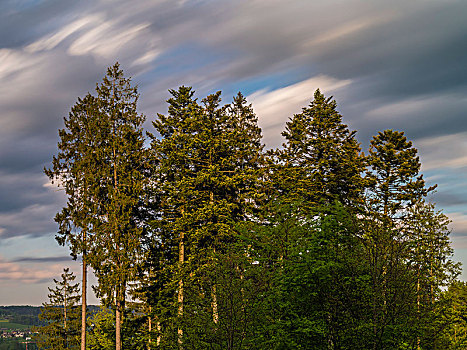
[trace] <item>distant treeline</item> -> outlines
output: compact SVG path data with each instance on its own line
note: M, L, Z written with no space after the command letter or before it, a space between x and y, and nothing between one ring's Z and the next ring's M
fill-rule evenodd
M16 323L24 325L29 325L33 326L42 325L42 322L40 322L38 316L41 311L41 307L29 306L0 306L0 319L8 320L9 322Z
M46 324L46 322L39 319L39 316L43 308L42 306L0 306L0 320L7 320L12 323L16 323L24 325L33 326L42 326ZM99 306L91 305L87 306L89 313L94 313L101 309ZM1 329L1 322L0 327Z
M425 199L436 187L425 185L417 150L401 131L385 130L375 134L365 155L355 135L343 122L335 101L316 90L309 105L289 119L282 134L284 142L281 148L265 151L253 108L239 92L229 104L222 105L220 91L198 101L192 88L183 86L170 92L167 114L158 114L152 121L157 134L144 133L145 117L137 113L138 92L116 64L108 70L103 82L97 85L96 95L88 94L74 105L59 132L58 152L46 174L67 193L68 203L55 217L58 227L57 242L69 245L73 256L82 255L84 272L90 265L97 276L96 294L113 312L104 309L88 320L87 326L80 322L78 286L67 269L51 292L40 340L44 348L80 348L101 349L456 349L466 347L466 286L456 280L461 266L453 262L448 218Z

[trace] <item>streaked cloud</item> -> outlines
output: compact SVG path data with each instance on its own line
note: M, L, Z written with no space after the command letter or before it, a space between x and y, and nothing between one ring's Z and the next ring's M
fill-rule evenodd
M77 98L93 91L108 67L118 60L127 75L133 76L140 89L142 110L148 117L147 128L156 113L166 112L167 89L191 84L201 97L221 89L227 97L242 90L258 115L268 148L282 144L281 132L286 121L309 103L317 87L327 96L334 95L345 123L355 130L364 150L377 131L388 128L403 130L419 149L424 172L439 185L437 197L454 215L453 238L462 235L465 219L463 170L467 164L467 119L464 114L467 109L467 20L467 1L382 1L348 0L344 1L216 0L191 1L153 0L128 1L120 0L44 0L40 1L0 1L0 248L8 249L8 243L17 238L26 247L28 241L40 236L55 248L53 217L63 204L64 196L48 183L41 171L56 151L57 131ZM3 261L11 276L32 276L32 267L21 275L15 266L29 262L13 262L14 256ZM22 288L11 278L8 283L20 296ZM32 259L47 255L32 252ZM18 250L17 259L24 257Z
M27 284L31 284L49 282L55 277L59 276L60 272L63 268L63 264L59 263L55 264L50 264L47 269L44 269L43 266L28 266L26 267L16 262L11 262L0 259L0 280L3 284L7 281L13 281L22 283Z
M423 169L424 171L436 169L458 169L467 167L467 132L459 132L461 133L449 134L438 136L418 139L416 143L423 153Z
M46 263L48 264L52 262L70 262L70 256L53 256L49 257L22 257L16 258L12 261L13 263L22 262L42 263Z
M302 108L308 106L309 102L313 99L314 92L319 89L329 97L333 92L349 85L351 80L338 80L324 75L320 75L291 85L271 91L263 90L258 91L247 97L247 100L253 104L254 111L259 117L259 123L263 131L264 140L268 147L275 147L280 146L281 142L280 134L284 127L286 122L296 113L300 113Z
M26 46L25 50L32 53L40 51L45 51L53 49L71 35L82 29L91 25L101 22L104 18L97 14L93 14L76 20L71 23L60 29L56 32L39 39L36 41Z

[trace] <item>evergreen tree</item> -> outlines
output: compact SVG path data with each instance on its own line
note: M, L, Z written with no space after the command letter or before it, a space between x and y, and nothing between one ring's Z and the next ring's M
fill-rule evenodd
M56 350L67 349L78 349L80 342L79 334L80 324L80 311L78 307L78 303L80 299L79 292L79 284L73 284L75 277L73 273L69 272L69 268L65 268L61 276L61 280L54 279L55 288L48 288L50 293L48 294L49 302L44 304L38 319L45 321L46 325L41 327L34 327L38 334L35 340L41 349L52 349Z
M63 187L67 196L67 205L54 217L59 226L56 238L60 245L69 244L72 256L76 258L78 254L82 254L82 305L81 350L86 349L86 328L87 252L92 250L90 236L97 216L96 199L98 192L95 187L98 182L96 171L100 160L96 151L99 146L94 136L100 131L100 126L97 122L97 99L88 93L83 99L79 99L72 109L68 117L64 118L65 128L59 130L60 141L58 145L58 155L53 157L53 165L51 169L43 169L52 182L57 182L58 187Z
M59 233L56 239L62 244L69 243L73 255L83 253L83 294L86 286L86 264L91 264L99 280L99 284L96 290L99 296L105 298L106 304L114 304L117 316L116 348L121 349L120 334L127 284L135 278L143 231L142 212L142 203L145 199L143 192L147 169L145 163L147 159L142 129L144 117L137 114L136 108L138 97L137 87L131 86L130 79L125 79L118 63L108 69L102 83L96 87L97 96L88 95L74 106L68 118L65 118L65 129L60 130L59 154L53 159L53 168L45 170L46 174L65 188L68 198L67 206L54 218L59 224ZM82 347L85 347L85 293L83 296L82 325Z
M369 153L367 160L370 169L367 173L367 178L369 182L367 198L373 212L379 212L386 216L393 218L399 215L404 215L404 210L409 208L425 196L437 186L425 188L425 182L422 175L419 173L421 165L417 153L417 149L412 146L412 142L407 140L403 132L390 130L386 130L373 137L371 141Z
M280 163L275 178L285 197L291 200L300 199L308 210L315 208L320 205L332 203L336 200L348 205L357 206L361 203L361 197L364 186L361 176L364 166L364 159L361 153L360 147L355 137L356 131L349 131L348 126L342 123L342 117L336 109L338 104L331 97L327 98L317 89L313 100L308 107L303 108L301 113L294 115L286 124L286 129L282 134L286 139L283 150L278 152L278 159Z
M178 294L177 299L179 321L184 327L179 326L179 343L184 338L193 347L196 340L206 336L206 330L216 329L220 319L218 306L219 302L216 282L209 277L216 263L216 256L235 240L235 226L238 221L244 220L254 207L254 198L256 194L262 147L260 140L261 135L253 112L241 94L234 98L233 105L221 106L220 92L206 97L200 106L193 97L194 92L190 88L182 87L177 91L171 91L173 97L168 100L169 105L168 116L159 115L159 119L154 124L161 136L161 140L153 139L152 149L159 163L162 208L167 215L157 224L161 229L163 243L178 253L172 254L172 259L178 255L178 263L172 265L178 273L178 286L172 289ZM200 309L200 296L204 301L204 309ZM206 322L205 327L200 327L200 323ZM187 280L192 288L188 290ZM192 327L197 322L197 328Z
M355 214L362 212L364 181L362 175L365 163L353 130L349 131L337 109L337 103L330 98L325 98L318 89L311 103L287 123L283 135L286 139L282 150L269 153L268 176L271 180L272 188L268 189L268 203L263 207L266 219L264 223L271 232L276 232L271 238L273 246L279 242L277 295L272 298L280 305L283 313L277 321L278 335L276 348L348 348L362 347L367 338L368 314L364 311L368 297L369 270L364 258L360 229Z
M97 312L92 315L89 320L90 327L88 345L89 350L111 350L115 348L115 314L112 313L112 311L105 307L101 307L101 309Z
M167 116L159 114L157 120L152 123L160 135L160 140L151 134L152 141L151 146L152 157L158 162L153 182L157 194L160 198L160 209L152 224L155 233L149 251L152 262L148 274L153 274L156 286L147 298L154 305L154 313L159 323L160 331L158 335L164 344L177 344L182 345L183 337L183 330L180 325L184 316L185 294L185 278L184 273L187 258L185 248L190 228L191 220L189 213L190 204L194 197L194 190L191 180L194 176L194 165L192 159L193 150L196 150L195 137L196 123L201 113L201 108L193 97L194 93L191 88L182 86L177 90L169 90L172 96L168 101L169 107Z
M404 341L403 334L407 336L405 340L413 343L415 337L407 331L413 323L413 315L417 307L417 273L411 269L407 259L410 252L410 248L407 242L409 237L408 233L404 230L410 210L426 196L434 187L426 189L423 177L419 172L421 164L417 155L417 151L407 139L402 132L387 130L373 137L367 159L368 169L366 177L368 186L366 193L366 205L367 211L362 219L365 245L367 252L368 262L372 269L371 278L372 282L373 348L392 348Z
M407 242L406 246L408 251L407 264L412 267L416 276L416 284L411 287L416 289L416 308L412 325L417 327L412 328L417 337L417 343L423 348L436 348L436 344L440 342L443 329L447 328L447 321L440 311L445 309L449 301L442 297L443 288L450 286L458 275L460 271L460 265L452 261L453 250L450 244L449 236L450 232L448 225L451 221L441 212L436 210L432 203L419 202L409 210L404 231Z
M466 282L460 281L453 281L447 290L442 293L440 300L443 304L444 308L436 311L442 320L443 327L438 328L437 341L432 348L437 350L446 349L464 349L467 345L467 320L466 316L467 312L467 286Z
M94 270L99 282L95 289L99 297L103 298L105 306L111 305L115 307L116 318L115 345L117 350L122 349L121 330L128 284L136 279L137 270L141 259L141 242L145 233L142 210L146 201L145 192L147 181L147 152L144 148L144 140L142 126L145 118L137 113L138 92L136 87L132 86L130 79L124 77L118 63L108 69L103 81L96 89L98 106L96 116L99 129L94 136L99 146L94 149L99 159L95 172L95 189L97 193L94 198L98 209L93 231L94 250L88 259Z

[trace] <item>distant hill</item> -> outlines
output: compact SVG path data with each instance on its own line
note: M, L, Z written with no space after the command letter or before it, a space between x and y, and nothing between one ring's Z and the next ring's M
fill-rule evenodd
M38 317L41 311L41 307L31 306L0 306L0 320L6 320L11 323L29 326L38 326L43 324Z
M42 307L40 306L0 306L0 320L7 321L10 323L28 326L42 326L43 322L38 317L41 311ZM88 310L92 313L99 311L99 306L95 305L88 305Z

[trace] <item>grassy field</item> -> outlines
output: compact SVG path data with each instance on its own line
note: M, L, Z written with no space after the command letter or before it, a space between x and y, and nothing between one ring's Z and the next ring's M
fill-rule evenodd
M14 323L10 322L7 320L0 320L0 328L3 329L16 330L29 329L31 326Z

